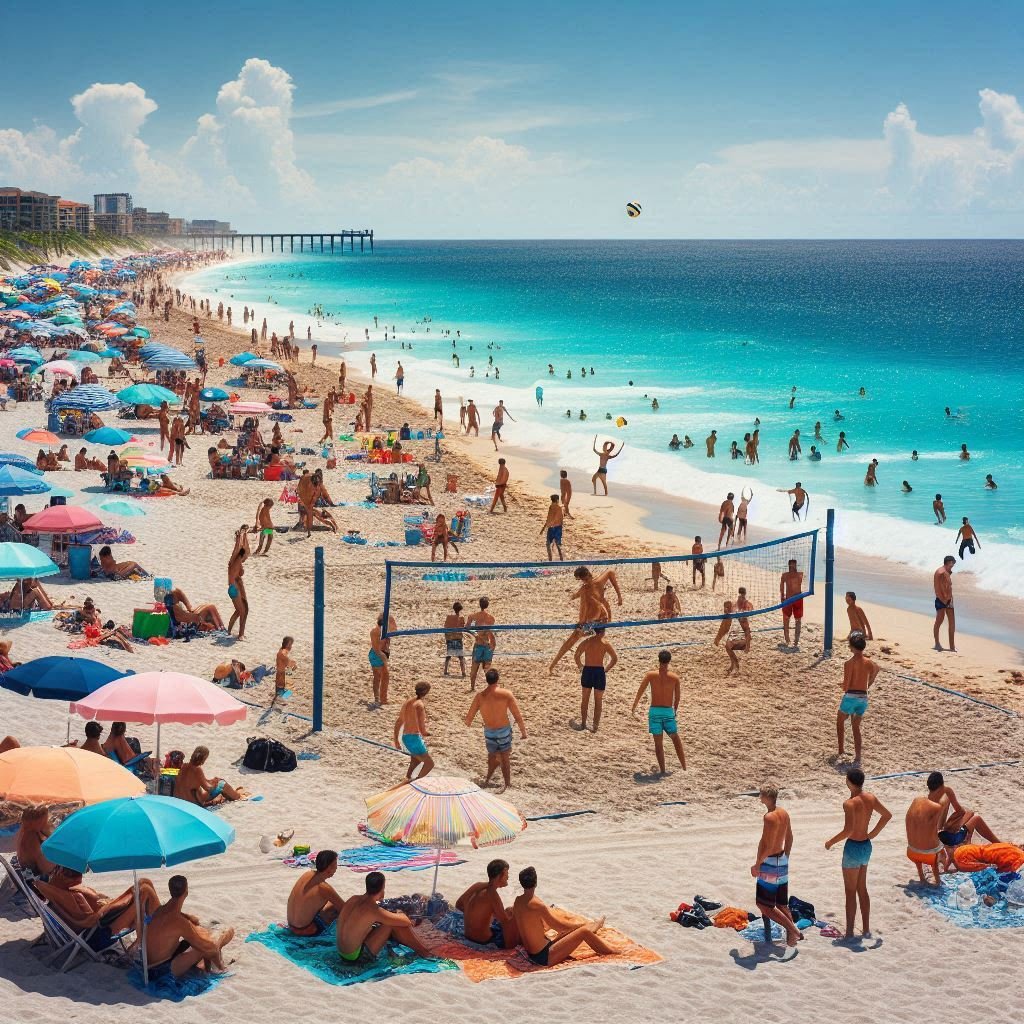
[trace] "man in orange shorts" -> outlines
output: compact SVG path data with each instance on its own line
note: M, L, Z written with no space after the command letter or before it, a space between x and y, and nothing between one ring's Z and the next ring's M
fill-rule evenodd
M784 641L786 646L790 647L790 618L795 619L795 629L793 649L799 649L803 612L803 599L791 600L797 595L803 593L803 573L797 570L797 562L794 558L788 561L788 570L780 576L780 601L783 605L782 611L783 617Z
M940 886L940 862L944 855L944 848L938 837L938 831L949 804L948 796L944 795L936 799L930 791L929 795L916 797L908 809L905 820L907 836L907 858L917 866L919 878L923 885L927 882L925 868L932 868L935 888Z

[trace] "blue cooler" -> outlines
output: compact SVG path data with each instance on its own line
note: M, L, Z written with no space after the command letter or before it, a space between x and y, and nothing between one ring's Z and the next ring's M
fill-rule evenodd
M154 602L158 604L162 604L167 593L173 589L173 584L172 579L168 578L154 577Z
M405 542L406 546L418 546L422 540L422 532L418 529L406 529L405 534Z
M68 559L69 571L72 578L78 580L85 580L90 578L91 546L87 545L73 544L68 546Z

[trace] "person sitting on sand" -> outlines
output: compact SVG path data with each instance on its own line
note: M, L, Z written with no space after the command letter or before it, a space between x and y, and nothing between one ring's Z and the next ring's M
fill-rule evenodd
M109 736L101 745L104 754L109 757L113 757L119 764L126 765L137 757L136 752L127 741L125 722L111 722ZM156 776L156 763L154 758L147 757L139 764L143 771L152 777Z
M488 882L475 882L456 900L456 908L463 912L464 924L463 932L466 939L484 945L493 945L505 949L513 949L519 944L519 934L511 911L505 908L499 890L508 886L509 864L500 858L489 862L486 869Z
M598 934L604 926L604 918L577 924L555 908L550 907L535 895L538 882L536 869L528 866L519 873L519 880L524 892L513 902L512 915L523 945L531 962L540 967L554 966L568 959L579 946L586 944L598 955L612 955L617 951L599 938ZM555 938L548 938L548 930L556 931Z
M52 832L48 808L44 805L30 805L22 811L19 828L15 838L15 848L18 864L22 871L31 872L34 876L46 879L53 872L55 865L46 858L42 851L42 844Z
M57 607L49 596L40 582L33 579L25 579L15 582L8 596L9 607L13 610L29 611L34 610L52 610Z
M945 858L949 870L955 870L951 852L957 847L966 843L970 843L976 830L988 843L999 843L1000 841L981 816L973 811L962 806L951 787L944 783L944 778L941 772L931 772L927 781L930 797L933 802L944 797L948 801L945 816L940 821L937 835L945 850Z
M178 979L195 967L210 973L219 973L226 970L221 950L234 938L234 928L228 928L216 935L199 924L199 919L183 911L183 904L188 895L188 884L185 876L175 874L168 881L169 901L154 910L146 925L145 940L150 981L159 980L170 975Z
M11 750L19 749L21 745L17 739L10 735L6 735L0 742L0 754L5 753Z
M188 763L182 766L175 781L174 797L206 807L229 801L248 799L248 794L241 788L236 789L219 777L207 778L204 773L203 768L209 756L209 750L204 746L197 746L192 753Z
M88 751L106 757L107 755L102 746L101 739L104 727L100 722L94 721L90 721L85 723L84 732L86 738L78 748L84 751ZM74 740L71 745L76 745Z
M303 936L316 936L322 934L338 917L346 902L328 881L336 874L338 863L337 851L321 850L315 855L314 868L304 871L292 887L287 904L287 925L292 934Z
M87 454L87 449L82 447L76 455L74 461L74 471L81 471L95 470L102 471L105 469L105 465L101 460L94 458L89 458Z
M92 598L86 598L81 609L77 614L77 620L85 627L89 627L99 632L90 634L89 639L95 639L101 643L108 643L119 647L129 653L134 653L134 648L131 643L131 632L126 626L116 626L111 622L105 626L103 622L101 609L96 607Z
M165 595L165 603L173 607L173 615L176 622L197 625L200 630L208 631L213 630L225 631L225 627L222 619L214 605L210 604L205 604L194 607L180 588L175 587Z
M145 578L149 577L149 573L136 562L131 560L118 563L113 557L110 545L104 545L99 552L99 559L101 571L109 580L123 580L133 575L141 576Z
M412 921L403 913L393 913L378 906L384 895L386 878L381 872L373 871L365 876L365 894L349 897L339 914L337 926L337 949L342 960L348 963L371 962L376 959L389 941L394 941L411 949L421 957L428 958L430 953L415 933Z
M172 481L166 473L160 475L160 490L169 491L182 496L190 494L190 489L176 484Z

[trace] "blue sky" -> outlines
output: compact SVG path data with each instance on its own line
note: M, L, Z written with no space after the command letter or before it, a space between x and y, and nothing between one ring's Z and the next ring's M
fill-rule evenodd
M369 225L390 237L645 237L1020 236L1024 227L1024 34L1021 3L892 3L484 4L174 3L159 6L107 2L90 11L60 0L47 8L50 24L74 24L46 44L6 50L0 72L0 181L85 197L95 190L129 188L139 204L187 216L228 218L241 229L315 229ZM623 204L632 198L645 207L639 222L626 221Z

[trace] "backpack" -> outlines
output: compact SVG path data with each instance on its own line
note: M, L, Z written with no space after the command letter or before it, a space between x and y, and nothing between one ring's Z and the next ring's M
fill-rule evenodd
M265 738L250 738L243 759L243 766L251 770L270 772L289 772L295 770L297 765L297 759L295 753L278 741Z

